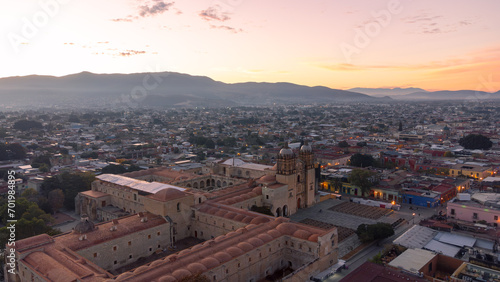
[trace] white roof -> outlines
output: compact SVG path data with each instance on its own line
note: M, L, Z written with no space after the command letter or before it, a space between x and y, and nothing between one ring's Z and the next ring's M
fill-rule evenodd
M416 273L423 267L431 260L435 257L435 253L426 250L420 249L407 249L407 250L390 262L389 265L396 268L401 268L410 272Z
M474 245L476 241L476 239L474 238L461 235L444 232L439 232L434 238L434 239L443 243L445 243L461 247L467 246L472 248Z
M253 163L248 163L238 158L232 158L227 160L222 163L223 165L227 165L244 168L246 169L259 170L261 171L266 170L272 169L272 166L265 165Z
M187 189L180 187L171 185L163 183L155 182L149 182L119 175L109 174L104 174L96 176L97 179L119 185L131 188L132 189L154 194L164 189L171 188L176 189L181 191L185 191Z
M486 177L486 178L481 181L483 182L500 182L500 177Z
M404 233L394 241L394 243L403 246L407 248L417 248L419 249L423 247L431 240L435 237L438 232L432 229L423 226L415 225Z
M458 247L443 243L433 239L424 246L425 249L439 253L450 257L454 257L460 250L460 248Z
M477 239L475 244L474 247L485 249L493 251L494 247L494 242L492 241L481 239Z

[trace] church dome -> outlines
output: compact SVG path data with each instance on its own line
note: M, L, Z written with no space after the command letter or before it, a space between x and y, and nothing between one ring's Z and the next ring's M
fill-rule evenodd
M83 214L81 220L74 228L75 231L81 234L89 232L94 230L95 228L95 226L93 222L89 220L88 216Z
M291 148L289 148L288 144L286 141L285 145L280 151L278 155L279 157L284 158L289 158L294 156L294 154Z
M312 151L312 147L308 144L307 140L304 144L304 145L301 146L300 151L300 152L305 153L311 153Z

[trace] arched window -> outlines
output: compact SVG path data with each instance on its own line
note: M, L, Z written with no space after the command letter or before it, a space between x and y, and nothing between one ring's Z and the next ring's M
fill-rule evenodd
M177 203L177 211L180 211L180 203Z

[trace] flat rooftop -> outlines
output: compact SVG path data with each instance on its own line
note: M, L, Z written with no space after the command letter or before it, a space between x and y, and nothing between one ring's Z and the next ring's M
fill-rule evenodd
M102 174L95 177L99 180L127 187L136 190L149 193L154 194L164 189L171 188L182 191L187 190L184 188L168 184L156 182L149 182L128 177L119 175L109 174Z

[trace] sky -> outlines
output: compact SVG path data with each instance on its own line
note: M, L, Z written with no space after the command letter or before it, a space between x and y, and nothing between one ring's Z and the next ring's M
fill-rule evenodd
M105 0L27 0L19 1L0 0L0 63L0 77L21 76L34 74L60 76L86 71L97 73L127 73L169 71L205 76L228 83L253 81L262 82L288 82L312 86L320 85L338 89L361 87L377 88L418 87L428 90L453 90L466 89L492 92L500 90L500 16L500 0L465 1L461 0L353 0L349 1L333 0L176 0Z

